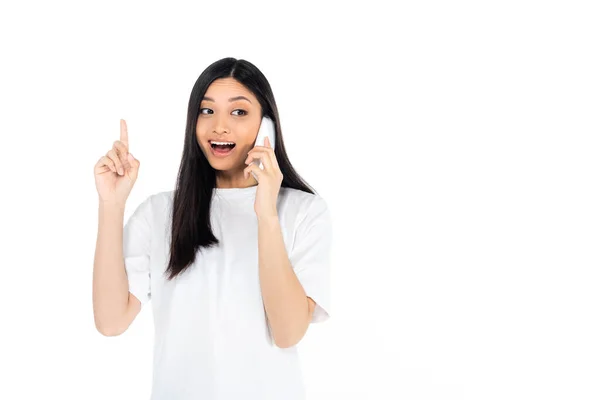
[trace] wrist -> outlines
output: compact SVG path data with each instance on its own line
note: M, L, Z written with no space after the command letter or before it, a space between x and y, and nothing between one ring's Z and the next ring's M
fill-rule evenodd
M111 201L99 199L99 209L102 211L122 211L122 213L125 209L125 202Z
M257 214L257 218L259 223L270 224L279 224L279 218L277 212L273 212L275 213L263 214Z

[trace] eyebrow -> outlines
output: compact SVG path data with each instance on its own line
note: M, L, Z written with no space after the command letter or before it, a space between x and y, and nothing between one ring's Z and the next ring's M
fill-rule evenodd
M244 96L240 96L242 95L230 98L229 97L229 102L232 102L238 100L246 100L251 103L252 103L249 99ZM214 102L215 100L209 97L204 96L202 100L210 101Z

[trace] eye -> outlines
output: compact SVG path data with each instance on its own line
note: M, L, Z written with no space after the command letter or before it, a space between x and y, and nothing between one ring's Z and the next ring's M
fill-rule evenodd
M213 111L211 109L207 108L201 108L200 110L200 114L207 114L203 112L203 110L207 110L211 112L209 113L213 113ZM239 111L243 113L243 114L240 115L247 115L247 111L246 111L242 109L237 109L232 112ZM241 114L236 114L239 115Z

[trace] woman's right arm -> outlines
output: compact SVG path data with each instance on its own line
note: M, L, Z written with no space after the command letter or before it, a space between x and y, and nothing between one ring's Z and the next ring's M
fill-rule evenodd
M114 336L123 333L129 326L141 309L141 304L139 300L129 293L127 274L124 263L123 250L123 231L124 214L126 201L137 178L140 162L133 157L129 150L127 127L125 121L121 119L121 131L120 140L115 141L111 150L96 163L94 170L97 191L99 195L98 222L98 231L94 261L93 274L93 308L95 324L98 331L107 336Z
M98 212L98 230L93 275L93 301L95 325L98 331L106 336L114 336L123 333L129 326L141 309L141 304L139 300L129 293L129 286L123 258L123 235L124 205L107 203L100 201Z

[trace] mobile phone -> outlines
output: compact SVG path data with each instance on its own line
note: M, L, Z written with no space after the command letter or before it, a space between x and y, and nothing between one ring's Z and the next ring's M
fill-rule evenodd
M276 139L274 122L266 116L262 118L260 127L256 139L255 146L257 145L264 146L264 138L269 136L269 141L272 148L275 149ZM261 160L254 160L253 162L258 165L261 170L264 169ZM252 171L251 173L256 179L256 177Z

